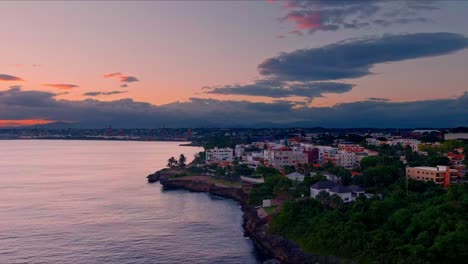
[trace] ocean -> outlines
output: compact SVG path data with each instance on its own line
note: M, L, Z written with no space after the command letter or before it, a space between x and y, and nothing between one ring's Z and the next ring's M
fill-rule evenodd
M233 201L200 193L193 193L183 190L163 191L159 183L148 184L145 176L164 167L171 156L178 157L182 152L190 161L200 148L179 146L180 142L83 141L59 140L0 140L0 263L153 263L261 263L251 241L243 236L242 215L238 204Z

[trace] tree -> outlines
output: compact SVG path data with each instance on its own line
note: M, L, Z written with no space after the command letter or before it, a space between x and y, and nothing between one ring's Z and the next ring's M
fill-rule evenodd
M254 175L261 175L265 178L272 176L281 176L281 172L274 168L261 166L262 167L257 167L257 168L254 173Z
M294 166L290 165L285 165L283 168L283 170L285 174L289 174L295 172L296 170Z
M368 156L363 158L360 163L361 168L364 170L368 168L376 166L381 162L381 158L378 156Z
M177 160L173 157L172 157L168 159L167 167L172 168L174 168L177 164Z
M206 152L202 151L203 152L200 152L196 154L195 153L194 159L194 163L201 163L205 161L206 157Z
M185 167L186 165L186 161L187 161L186 157L182 154L180 154L178 162L178 165L181 167Z

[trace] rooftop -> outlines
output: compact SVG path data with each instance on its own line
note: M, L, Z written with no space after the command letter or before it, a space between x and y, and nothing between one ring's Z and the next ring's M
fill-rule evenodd
M312 185L311 188L319 190L326 189L331 189L337 185L335 182L327 180L322 180L324 181L320 181Z
M331 190L330 188L330 192L337 193L348 193L352 192L352 190L346 186L342 185L338 185L334 186Z
M445 171L446 167L447 166L433 167L424 166L421 166L417 167L410 167L410 168L423 170L427 170L437 172L439 172L437 171L441 172Z

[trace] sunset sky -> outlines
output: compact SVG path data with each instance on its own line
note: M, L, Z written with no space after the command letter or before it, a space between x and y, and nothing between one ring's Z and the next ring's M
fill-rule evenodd
M54 121L76 122L86 127L103 127L109 125L125 127L198 126L252 126L273 124L338 127L443 127L468 125L468 1L305 1L126 1L0 2L0 30L2 34L0 45L0 127Z

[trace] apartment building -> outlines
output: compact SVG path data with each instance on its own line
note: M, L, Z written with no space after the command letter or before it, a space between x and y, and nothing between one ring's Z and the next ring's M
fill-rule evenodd
M431 181L437 184L442 186L447 187L451 184L451 182L455 181L457 176L457 170L450 169L448 166L444 166L430 167L422 166L424 167L406 167L406 176L411 179L422 181Z
M210 149L206 150L206 160L209 161L233 161L233 149L231 148L219 148L215 147L214 149Z
M264 158L268 163L276 168L281 168L285 166L293 166L299 163L303 164L308 162L308 154L300 150L294 150L290 148L286 147L280 148L271 148L264 151Z

